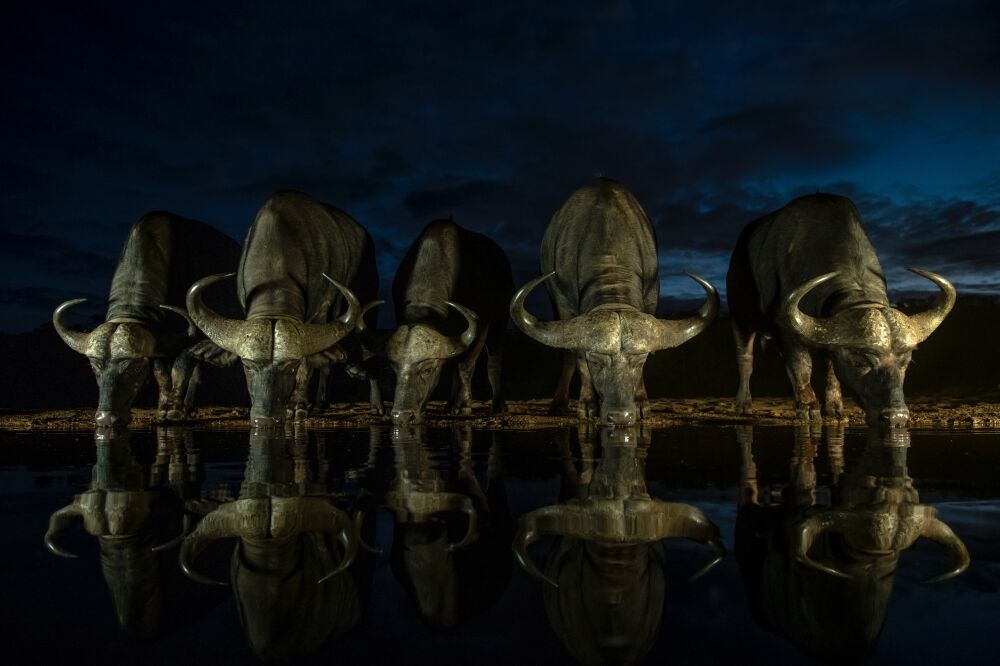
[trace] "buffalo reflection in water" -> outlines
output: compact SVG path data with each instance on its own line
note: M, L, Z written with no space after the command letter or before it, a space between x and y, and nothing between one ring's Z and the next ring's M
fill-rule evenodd
M662 616L666 583L664 551L660 541L669 538L687 538L711 546L716 556L691 578L698 578L721 561L725 553L718 528L695 506L650 498L645 479L645 461L649 444L648 430L603 428L600 433L601 455L594 469L591 436L582 429L583 469L578 473L570 458L567 430L562 442L564 465L562 480L566 502L533 511L521 517L514 540L514 553L525 571L546 582L543 593L546 611L555 633L576 659L585 664L630 664L641 660L652 647ZM528 556L527 546L544 535L557 536L540 573Z
M399 426L391 431L395 476L379 502L394 514L395 522L391 561L392 570L414 602L421 617L431 628L454 629L461 623L493 606L506 589L512 566L511 550L512 524L499 458L499 448L495 442L489 450L484 489L472 465L472 428L453 428L451 446L446 450L436 450L426 444L426 432L422 426Z
M52 514L44 541L51 552L66 558L78 557L61 546L59 537L79 517L86 532L98 540L102 573L109 590L118 624L128 637L146 640L161 636L202 616L221 601L220 595L206 594L181 576L176 564L177 547L193 520L211 508L211 504L201 499L202 472L190 429L181 427L157 427L157 456L148 470L133 456L128 429L101 426L94 431L96 461L88 490L74 497L73 502Z
M230 578L240 620L250 648L259 659L285 660L309 654L320 648L326 641L358 623L368 602L374 569L369 557L358 557L359 548L369 549L362 540L362 530L371 536L375 526L359 510L353 518L335 504L326 479L310 475L306 432L299 427L291 437L283 429L255 428L250 435L250 450L238 499L215 508L185 539L180 552L180 564L187 576L201 583L223 586L227 584L199 572L195 567L196 559L214 539L237 538L230 561ZM321 459L316 467L325 473L328 468Z
M815 462L820 428L797 427L788 483L778 497L759 492L756 466L751 452L752 426L740 426L736 433L742 449L741 499L737 518L735 552L752 614L760 625L786 638L807 655L826 661L857 661L872 651L884 624L901 553L922 536L943 545L954 559L950 569L926 582L937 582L959 575L970 565L969 555L962 541L936 516L934 508L921 504L905 465L910 433L904 429L870 430L863 455L859 461L843 472L843 427L832 427L825 430L832 473L832 507L818 507Z

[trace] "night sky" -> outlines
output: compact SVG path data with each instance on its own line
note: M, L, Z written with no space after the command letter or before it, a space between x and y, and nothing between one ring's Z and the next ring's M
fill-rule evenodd
M748 3L493 3L496 7L468 10L483 3L318 3L314 9L291 9L287 3L232 3L229 8L179 3L23 3L0 17L3 72L0 261L0 331L33 330L65 299L84 296L101 306L126 229L145 211L164 209L213 224L241 242L261 202L277 188L298 188L347 211L368 228L375 240L385 294L399 259L424 224L441 215L492 236L508 251L519 282L537 274L539 240L552 214L572 191L600 172L632 189L657 229L664 295L687 300L701 291L680 272L696 271L723 289L729 254L742 225L801 194L822 190L847 195L857 203L887 272L891 295L934 291L902 269L922 265L951 277L962 293L1000 293L1000 12L994 2L943 2L794 2L751 10Z

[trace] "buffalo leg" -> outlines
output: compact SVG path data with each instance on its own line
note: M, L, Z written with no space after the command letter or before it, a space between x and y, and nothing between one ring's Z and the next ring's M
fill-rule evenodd
M637 419L643 419L649 414L649 404L648 397L645 385L644 376L640 375L640 376L635 394L635 400L637 411Z
M569 413L569 391L572 378L577 368L575 353L570 350L562 350L562 365L560 377L555 394L549 408L549 414L554 415L564 415Z
M577 368L580 374L580 390L577 410L579 419L584 419L597 418L598 412L589 367L585 354L582 352L577 352Z
M497 339L487 344L488 361L487 366L488 377L492 391L492 398L491 413L495 414L506 413L508 410L504 395L502 380L503 342L502 337L498 335Z
M184 407L185 411L188 415L193 414L194 400L201 383L201 376L202 368L201 363L196 361L192 370L184 398Z
M299 365L296 371L295 385L292 393L287 412L288 417L297 420L305 419L309 414L308 393L309 381L311 377L311 369L308 363L302 361Z
M317 386L311 411L314 415L320 413L327 409L329 405L327 396L330 371L330 364L323 364L318 369L318 377Z
M753 414L752 401L750 390L750 379L753 368L754 344L756 332L752 331L748 332L743 331L735 321L732 321L732 330L737 350L737 358L739 377L739 386L735 401L735 413L740 416L749 416Z
M155 358L153 364L153 374L158 387L158 406L157 417L160 422L165 421L169 404L171 384L171 377L164 359L160 358Z
M821 419L819 404L811 384L812 360L808 350L799 346L790 346L784 350L786 370L792 385L795 398L796 418L801 421L817 420Z
M199 362L189 348L177 356L171 370L171 388L166 417L167 421L181 421L189 417L190 413L185 410L185 400L189 382L193 373Z
M824 409L825 415L840 420L844 418L841 386L836 375L832 359L826 359L827 370Z
M451 413L456 415L471 416L472 410L471 380L475 370L476 364L484 346L489 330L488 324L480 332L470 349L462 357L456 365L456 385L453 389L453 396L450 408Z
M346 371L349 376L355 379L368 381L370 389L370 414L381 416L385 416L385 408L378 379L379 373L379 368L374 366L371 357L359 363L352 363L346 366Z

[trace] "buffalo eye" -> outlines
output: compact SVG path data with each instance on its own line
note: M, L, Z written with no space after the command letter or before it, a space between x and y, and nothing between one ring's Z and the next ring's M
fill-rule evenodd
M426 379L430 377L434 370L434 366L427 366L421 369L420 369L419 373L420 377Z

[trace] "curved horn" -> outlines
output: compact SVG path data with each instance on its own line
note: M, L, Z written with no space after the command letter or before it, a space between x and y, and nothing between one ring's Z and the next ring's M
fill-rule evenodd
M365 317L369 311L385 303L385 300L376 300L365 305L361 310L358 316L356 325L355 327L358 333L362 333L366 332L368 328L365 322Z
M335 321L319 324L301 324L302 333L301 352L302 356L307 356L328 349L354 330L362 311L360 303L356 296L349 288L328 276L324 272L323 277L335 286L345 299L348 309ZM275 347L279 346L276 340Z
M943 546L951 553L954 564L951 569L944 573L924 581L926 583L936 583L955 577L966 571L972 562L967 548L958 536L954 534L950 527L939 519L935 517L925 522L921 535Z
M478 537L478 532L477 528L478 516L475 508L470 497L465 496L460 510L468 516L468 524L466 532L461 541L455 543L451 543L448 547L449 552L465 547L476 541Z
M88 299L75 299L64 302L53 311L52 321L56 331L68 346L79 354L86 354L89 341L90 334L70 328L65 320L65 312L70 308L86 301Z
M321 532L342 532L352 525L351 519L346 512L334 506L324 499L316 498L303 498L301 513L300 529L304 531ZM355 533L360 548L371 553L379 553L380 551L366 543L361 536L359 524Z
M353 563L356 557L361 541L360 533L363 524L364 516L363 511L358 511L354 517L353 524L344 527L339 534L339 539L344 547L345 553L343 558L339 565L333 570L320 578L316 584L322 584L347 570Z
M553 271L528 282L515 294L510 303L509 312L512 320L520 330L530 337L548 346L567 349L576 349L580 342L575 326L570 323L576 320L542 322L525 310L524 303L529 293L541 283L553 277L557 273Z
M814 515L801 522L793 537L792 549L794 559L803 565L830 575L849 579L849 575L837 569L810 559L808 553L818 537L832 526L832 522L828 516Z
M522 516L518 522L518 529L514 536L512 543L512 550L519 565L530 575L558 588L558 584L538 570L528 553L527 548L542 536L546 534L561 534L560 526L567 521L568 516L565 505L553 505L538 509Z
M74 559L78 557L76 554L62 549L56 543L55 538L60 534L68 529L74 516L81 516L83 512L74 504L70 504L60 509L50 516L48 528L45 535L44 540L46 546L53 554L69 559Z
M700 285L706 293L706 301L695 316L686 319L674 320L657 319L658 332L655 349L665 349L679 346L701 333L717 317L720 306L720 300L717 290L705 280L691 273L684 273Z
M246 321L242 320L230 319L218 314L206 306L203 301L202 292L208 287L217 282L235 276L233 272L209 276L201 279L193 284L188 291L186 300L188 314L200 330L215 344L229 353L239 355Z
M179 555L179 564L184 574L190 579L203 584L227 587L228 583L210 578L199 573L194 567L194 561L211 542L220 539L238 536L239 522L238 505L234 502L222 505L205 516L194 530L183 540Z
M197 335L198 329L194 322L185 309L172 306L171 305L161 304L160 308L174 313L183 318L188 324L186 334L189 337L194 337Z
M836 277L838 273L832 272L812 278L793 291L786 300L785 307L785 315L794 331L802 337L816 345L827 346L843 342L843 336L838 333L835 318L818 319L805 314L799 308L799 303L805 295L816 287Z
M468 324L466 329L458 338L448 338L447 353L450 356L455 356L460 354L467 350L474 342L478 333L478 316L472 311L465 307L450 301L446 301L446 304L462 314Z
M191 525L191 516L185 513L182 519L182 528L180 533L175 537L164 543L157 545L152 548L152 552L160 552L168 550L172 548L182 541L190 533Z
M949 280L937 274L922 269L908 268L908 270L933 282L939 287L939 293L931 307L924 311L907 317L908 328L906 341L908 345L914 346L925 340L937 328L952 309L956 301L956 289Z
M684 538L708 545L714 550L715 556L691 577L691 581L696 580L704 575L722 561L726 553L718 526L699 509L691 505L681 503L656 501L652 508L658 517L657 539L672 538Z

